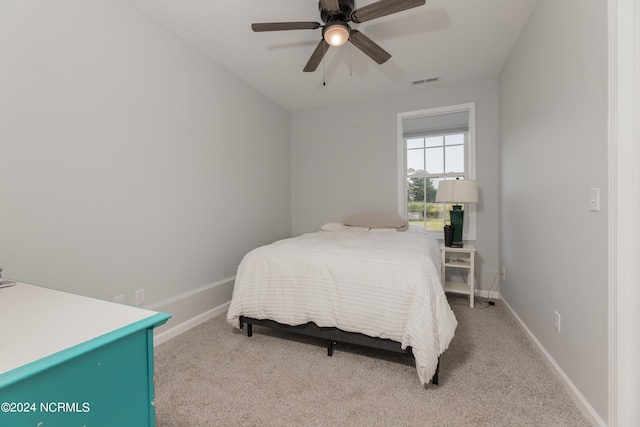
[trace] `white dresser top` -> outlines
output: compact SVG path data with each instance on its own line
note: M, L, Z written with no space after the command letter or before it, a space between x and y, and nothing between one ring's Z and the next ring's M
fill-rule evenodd
M0 375L59 352L153 316L158 313L149 310L128 306L18 282L15 286L0 289Z

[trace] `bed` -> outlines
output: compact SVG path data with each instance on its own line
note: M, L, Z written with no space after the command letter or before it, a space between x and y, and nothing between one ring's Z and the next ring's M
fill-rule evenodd
M445 351L454 335L457 322L443 291L440 275L440 252L438 242L420 227L408 226L391 227L367 222L354 224L346 220L342 223L325 224L320 231L278 241L251 251L243 259L238 269L232 300L227 313L227 321L237 328L247 327L247 334L251 336L253 324L285 329L325 339L328 344L328 355L332 354L334 342L344 342L412 354L415 360L417 375L421 384L436 383L440 355Z

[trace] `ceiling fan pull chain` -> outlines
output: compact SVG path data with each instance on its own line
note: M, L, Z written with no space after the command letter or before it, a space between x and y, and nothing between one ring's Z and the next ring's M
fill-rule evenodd
M323 82L323 86L326 86L326 46L327 45L323 44Z
M350 41L349 46L349 63L350 77L352 77L352 44Z

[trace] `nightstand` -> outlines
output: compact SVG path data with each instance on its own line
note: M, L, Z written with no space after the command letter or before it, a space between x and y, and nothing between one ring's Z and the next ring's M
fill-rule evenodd
M441 253L441 273L444 289L447 292L469 295L470 307L474 307L475 279L475 258L476 250L474 246L465 244L462 248L447 247L443 244L440 245ZM453 268L466 269L468 278L467 283L461 282L445 281L447 268Z

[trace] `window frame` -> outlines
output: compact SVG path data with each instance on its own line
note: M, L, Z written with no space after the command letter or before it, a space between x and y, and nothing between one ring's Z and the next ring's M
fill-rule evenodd
M404 137L404 120L413 118L440 115L461 112L468 112L468 127L465 148L465 168L464 179L476 180L476 125L475 102L462 104L431 108L397 114L397 162L398 184L398 213L408 219L407 204L407 187L406 183L407 177L407 151L405 140L411 137ZM464 207L465 213L464 217L463 240L470 241L476 241L477 217L477 204L469 204ZM444 240L443 231L427 231L439 240ZM437 134L447 134L445 130Z

